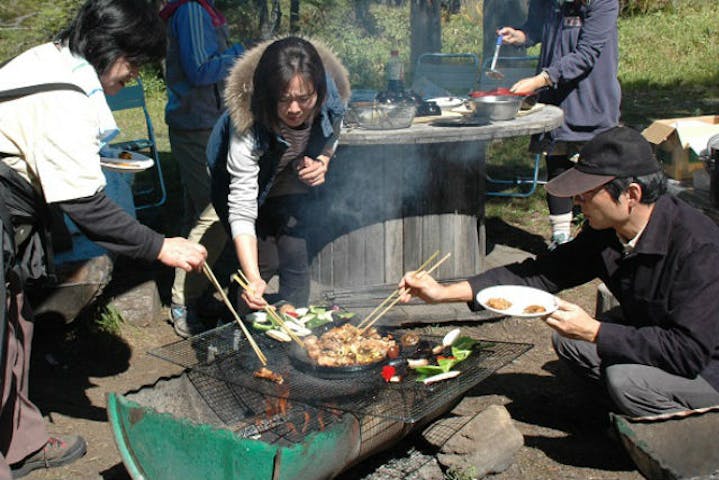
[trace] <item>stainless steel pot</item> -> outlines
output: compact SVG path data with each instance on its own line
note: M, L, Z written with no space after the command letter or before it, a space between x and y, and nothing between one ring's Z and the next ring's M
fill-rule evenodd
M487 95L471 98L468 103L475 116L479 117L486 118L492 121L501 121L514 119L518 113L524 97L517 95Z

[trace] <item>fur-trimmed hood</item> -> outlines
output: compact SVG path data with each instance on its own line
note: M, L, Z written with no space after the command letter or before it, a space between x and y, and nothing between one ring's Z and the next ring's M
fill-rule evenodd
M238 132L243 132L250 128L254 122L250 109L250 100L253 89L253 78L256 67L262 55L268 46L280 38L276 38L271 40L267 40L248 50L238 59L230 71L226 81L224 96L231 120ZM319 41L307 38L317 50L323 63L326 72L333 78L343 102L348 102L351 92L348 72L337 56L325 45Z

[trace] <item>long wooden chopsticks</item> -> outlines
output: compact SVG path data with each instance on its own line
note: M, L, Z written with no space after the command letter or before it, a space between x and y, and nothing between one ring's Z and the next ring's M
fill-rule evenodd
M288 334L290 338L304 348L304 343L286 324L274 306L270 306L265 300L266 305L263 309L279 327ZM238 270L237 274L233 274L231 278L237 282L245 291L248 291L250 282L241 270Z
M207 277L220 294L224 303L230 311L237 322L258 358L264 367L267 363L267 359L259 347L250 333L247 329L229 300L222 287L217 280L210 267L205 262L203 265L203 271Z
M364 325L371 321L374 315L387 304L398 291L399 289L395 290L388 296L363 319L358 325L358 328L363 328ZM436 250L423 264L418 267L417 271L421 271L439 254L439 250Z
M396 289L372 312L373 313L389 301L395 296L397 297L388 304L382 311L373 318L371 318L371 314L362 321L357 327L361 329L360 334L362 334L397 303L398 303L402 295L409 291L406 289ZM451 256L451 251L443 257L428 270L425 271L424 268L436 255L431 256L428 260L423 263L414 275L419 278L426 274L430 274L434 271L445 261Z

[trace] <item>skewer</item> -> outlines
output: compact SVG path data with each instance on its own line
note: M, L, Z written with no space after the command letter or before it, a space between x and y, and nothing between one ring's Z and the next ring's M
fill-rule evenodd
M361 328L360 335L363 335L367 329L371 326L397 303L398 303L402 295L408 292L408 289L398 289L398 294L397 298L390 303L384 310L373 319L368 324ZM445 261L451 256L451 252L440 259L433 267L426 271L422 270L415 273L415 277L416 276L420 279L423 275L432 273L435 270Z
M363 328L364 325L369 322L374 315L391 300L394 295L399 295L399 289L396 289L388 295L377 307L358 324L358 328ZM421 271L439 254L439 250L436 250L423 264L418 267L417 271Z
M265 301L265 307L263 307L264 311L271 317L274 322L280 326L290 337L293 340L299 345L304 348L304 342L289 328L276 310L275 307L271 306ZM232 277L245 291L249 291L249 281L242 271L238 269L238 274L233 275Z
M210 267L205 262L203 265L203 271L207 277L220 294L223 301L234 317L263 366L267 366L267 358L263 353L257 344L254 339L241 320L239 316L226 295L221 285L220 285Z

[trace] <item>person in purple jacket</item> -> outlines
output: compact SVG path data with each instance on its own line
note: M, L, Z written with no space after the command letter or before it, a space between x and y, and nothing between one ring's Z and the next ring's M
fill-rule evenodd
M554 195L575 200L586 217L586 224L576 238L537 258L493 269L464 281L442 286L428 275L405 274L399 286L410 290L401 297L404 302L414 295L428 302L468 301L473 309L480 308L475 299L482 289L496 285L521 284L554 293L600 278L621 306L595 318L578 305L559 299L557 310L543 318L553 330L553 343L558 356L576 371L605 388L615 408L622 414L641 416L719 405L719 227L706 216L666 192L666 179L649 143L636 131L626 127L616 127L596 136L581 149L576 166L551 180L545 187Z
M183 191L185 214L183 228L189 239L200 243L208 249L208 265L214 264L228 239L210 200L210 176L206 161L205 149L213 126L224 110L223 94L225 78L237 58L244 53L244 46L230 43L227 22L212 0L170 0L159 14L167 23L166 79L168 96L165 112L165 120L169 128L169 138L174 159L178 165ZM177 334L186 337L199 333L205 329L198 312L200 306L211 313L212 299L207 280L200 274L187 275L184 270L176 269L172 292L170 319Z
M617 76L618 62L618 37L617 22L619 7L619 0L531 0L527 21L519 28L505 27L498 30L505 44L532 46L542 42L537 75L522 79L511 87L511 91L519 93L538 92L538 102L562 107L564 118L562 125L555 130L534 136L530 146L532 152L546 154L547 173L550 180L573 166L572 159L584 143L598 134L619 124L621 92ZM556 197L547 191L547 199L552 229L551 249L571 239L572 205L570 199Z

